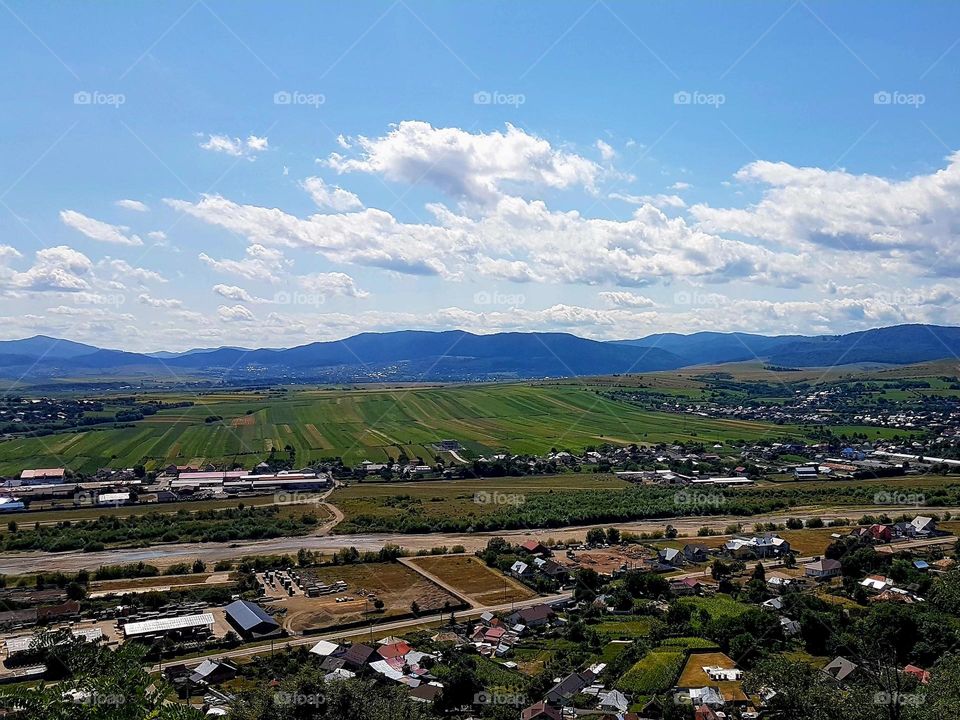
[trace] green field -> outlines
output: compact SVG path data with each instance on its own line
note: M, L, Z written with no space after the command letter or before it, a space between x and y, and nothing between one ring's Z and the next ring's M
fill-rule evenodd
M102 467L129 467L142 462L149 469L166 465L235 462L248 468L267 458L271 449L281 452L289 445L295 449L299 466L324 457L341 457L350 465L366 459L376 462L404 454L430 461L436 454L429 446L442 438L459 439L467 457L504 450L515 453L544 453L555 447L579 450L588 445L698 441L752 440L798 433L797 428L742 421L730 421L644 411L629 403L603 398L593 387L570 383L554 385L514 384L350 390L292 389L287 392L249 392L144 394L137 399L192 400L195 406L161 411L129 427L59 433L42 437L8 439L0 442L0 474L16 474L23 468L61 466L88 473ZM212 416L223 420L206 422Z
M615 687L624 692L646 695L659 693L667 691L674 683L681 671L687 654L682 649L664 648L656 648L643 657L628 670L623 676L616 681Z

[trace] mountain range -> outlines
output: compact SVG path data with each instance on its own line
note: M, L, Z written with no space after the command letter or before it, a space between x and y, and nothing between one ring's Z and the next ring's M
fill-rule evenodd
M454 381L577 376L668 370L688 366L760 359L772 365L788 367L813 367L859 363L906 364L960 356L960 328L913 324L829 336L771 335L704 332L685 335L668 332L631 340L600 342L562 333L501 333L478 335L458 330L437 332L409 331L359 334L339 341L319 342L283 349L250 349L234 347L145 354L114 350L43 336L0 342L0 376L21 378L96 377L132 377L213 378L231 381L275 380L307 380L333 382L389 380L396 381Z

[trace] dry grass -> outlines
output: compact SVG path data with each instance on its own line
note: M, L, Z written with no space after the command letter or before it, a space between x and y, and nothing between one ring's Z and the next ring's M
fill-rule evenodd
M462 594L474 599L478 605L498 604L523 600L533 597L537 594L525 585L489 568L476 557L468 556L415 557L412 562L449 585Z

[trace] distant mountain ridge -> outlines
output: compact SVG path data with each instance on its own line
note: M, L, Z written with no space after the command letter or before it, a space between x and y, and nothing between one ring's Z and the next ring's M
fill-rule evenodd
M804 336L796 335L768 336L744 333L703 332L686 335L668 333L619 342L637 347L655 347L664 349L680 357L689 365L762 359L773 365L797 367L820 367L868 362L896 364L908 364L940 359L960 357L960 327L917 324L905 324L839 335L821 336Z
M634 340L599 342L564 333L528 333L514 332L479 335L459 330L364 333L337 341L317 342L284 349L222 347L173 353L137 353L108 349L42 336L0 342L0 375L5 377L160 376L237 380L396 381L461 381L618 374L667 370L688 366L760 359L777 366L810 367L869 362L907 364L960 356L960 327L902 325L834 336L768 335L745 333L698 332L689 335L661 333Z

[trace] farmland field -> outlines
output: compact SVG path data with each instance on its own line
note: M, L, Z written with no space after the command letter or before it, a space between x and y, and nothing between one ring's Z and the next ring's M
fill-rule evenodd
M680 672L685 660L685 651L667 648L655 648L636 663L615 683L615 687L621 691L643 695L654 694L667 691L674 683Z
M518 453L547 453L552 447L580 450L585 446L608 442L616 444L773 438L800 432L797 428L745 421L723 420L645 411L629 403L602 397L593 386L569 383L552 385L520 384L332 390L297 388L286 391L142 394L136 400L193 401L193 406L162 410L131 426L69 431L41 437L15 437L0 442L0 473L15 474L24 468L62 466L89 473L101 467L129 467L142 462L150 470L170 464L192 464L234 462L249 468L266 458L272 448L281 453L288 446L295 449L298 464L338 455L351 465L366 459L376 462L404 454L430 461L438 455L449 461L449 454L436 452L431 444L446 437L460 440L466 457L502 451Z
M523 600L536 596L535 592L526 586L491 569L474 556L450 556L421 557L411 560L415 564L480 605L493 605Z

